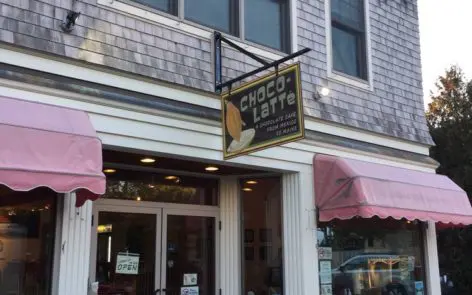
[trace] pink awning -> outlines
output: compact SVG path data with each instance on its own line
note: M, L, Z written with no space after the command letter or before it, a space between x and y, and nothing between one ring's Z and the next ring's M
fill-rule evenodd
M77 206L81 206L87 199L93 200L105 192L105 177L102 172L102 150L101 143L86 113L76 110L4 97L0 97L0 183L16 191L27 191L39 187L47 187L59 193L77 192Z
M472 208L466 193L446 176L355 160L320 154L314 157L314 173L316 205L319 210L319 221L329 221L333 219L349 219L355 217L369 218L373 217L402 219L440 222L446 224L472 224Z

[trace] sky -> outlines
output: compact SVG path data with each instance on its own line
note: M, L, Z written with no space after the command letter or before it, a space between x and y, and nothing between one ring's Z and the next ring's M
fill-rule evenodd
M457 65L461 67L465 74L467 79L472 79L472 0L418 0L420 28L421 48L423 80L423 85L425 97L425 108L430 100L429 97L430 91L435 89L434 84L438 77L444 73L446 69L453 65Z

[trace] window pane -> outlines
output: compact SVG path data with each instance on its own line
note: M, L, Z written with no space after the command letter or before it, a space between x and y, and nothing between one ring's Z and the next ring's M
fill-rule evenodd
M186 19L196 22L227 33L236 34L233 24L237 18L237 6L235 5L233 0L185 0L185 10L184 14Z
M214 179L192 177L188 176L161 174L139 171L125 170L121 169L107 176L107 192L101 197L103 198L140 201L147 202L162 202L186 204L199 205L217 205L217 199L218 181Z
M100 212L98 217L97 238L97 248L96 277L99 283L99 287L98 294L153 294L155 287L156 225L156 215L149 214L106 212ZM118 262L129 257L137 257L136 264L135 274L131 274L121 271Z
M245 0L245 38L250 41L271 47L279 50L286 51L288 50L286 42L288 39L289 28L288 23L288 8L287 1L283 0Z
M197 281L195 284L199 290L199 294L210 295L215 295L215 284L214 280L215 276L215 217L186 216L167 215L167 258L166 265L168 265L166 272L166 287L167 291L164 295L180 295L184 274L192 273L197 275Z
M360 31L364 31L364 20L363 5L362 0L331 0L331 14L332 20L336 21L352 28Z
M332 29L332 37L333 59L333 66L334 70L344 73L348 75L355 76L360 78L364 78L363 70L360 67L362 59L363 61L362 55L364 54L360 48L359 43L359 37L354 34L345 31L333 26Z
M328 223L320 223L318 229L318 245L321 253L331 253L331 255L319 254L320 260L320 278L321 288L332 288L332 294L347 294L343 292L348 289L352 295L377 294L399 294L404 295L415 294L427 294L424 291L417 293L415 289L425 285L425 275L422 237L420 225L394 220L382 220L374 217L373 219L354 219L346 221L335 221ZM325 251L328 247L332 251Z
M177 13L177 4L178 0L134 0L134 1L151 7L156 9L176 15Z
M242 191L243 236L242 239L244 243L242 261L243 268L244 290L243 294L283 294L283 274L282 255L283 251L282 228L282 203L280 189L280 178L264 178L262 179L256 179L257 184L246 184L246 182L241 183L242 187L247 189Z
M0 286L0 294L26 294L49 295L51 291L52 278L52 267L54 252L55 220L56 200L57 194L49 189L41 188L26 192L14 192L0 185L0 271L1 275Z

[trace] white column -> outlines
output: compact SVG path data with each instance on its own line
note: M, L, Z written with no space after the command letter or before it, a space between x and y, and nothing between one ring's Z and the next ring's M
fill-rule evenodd
M89 200L80 208L75 207L76 194L65 194L62 219L62 226L59 261L58 295L64 294L73 295L86 295L88 291L89 261L90 254L91 230L92 204Z
M439 263L437 245L436 227L434 222L431 221L427 223L427 227L425 230L425 252L426 274L426 284L429 295L441 295L440 278Z
M220 235L220 287L222 290L222 295L241 295L241 267L240 214L239 206L240 202L239 198L238 179L231 177L223 177L220 182L220 219L222 225Z
M283 206L284 254L284 272L285 294L290 295L319 295L316 238L316 221L314 218L314 202L312 173L310 168L299 173L283 175Z

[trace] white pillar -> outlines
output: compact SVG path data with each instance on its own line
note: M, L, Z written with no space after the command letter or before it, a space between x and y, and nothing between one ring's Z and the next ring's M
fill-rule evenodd
M314 218L314 198L312 173L310 168L299 173L287 174L283 175L283 221L284 239L284 272L285 294L288 295L319 295L316 238L316 221Z
M431 221L427 223L427 227L425 230L425 255L426 283L427 289L429 295L441 295L441 293L439 263L437 244L436 227L434 222Z
M239 197L238 180L233 177L223 177L220 182L220 218L221 222L220 243L220 286L222 290L222 295L241 295L241 242L240 237L241 233L240 226L240 211L239 207L240 202Z
M58 295L64 294L73 295L86 295L88 291L89 261L90 254L91 232L92 204L89 200L80 208L75 207L76 194L65 194L62 219L62 225L59 261Z

